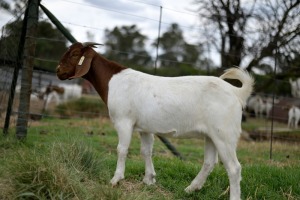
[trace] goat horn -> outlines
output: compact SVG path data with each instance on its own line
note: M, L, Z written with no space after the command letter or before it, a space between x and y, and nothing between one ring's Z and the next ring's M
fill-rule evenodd
M82 47L92 47L96 48L95 44L96 45L104 45L102 44L101 44L93 42L85 42L81 44L84 46Z

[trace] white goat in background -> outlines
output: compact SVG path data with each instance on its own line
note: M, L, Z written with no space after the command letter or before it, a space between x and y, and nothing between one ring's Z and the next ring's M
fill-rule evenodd
M264 98L259 95L254 95L249 98L247 102L247 109L250 111L254 111L255 117L260 117L262 118L264 113L266 116L266 118L269 118L271 113L271 111L273 107L273 99L270 97L264 97ZM278 99L274 99L274 104L276 104L280 101Z
M255 117L260 117L262 116L263 106L263 100L261 96L259 95L256 95L249 97L247 103L247 108L249 111L253 111L255 115Z
M56 105L58 105L66 102L72 100L79 99L82 95L82 88L80 85L74 84L58 84L57 86L55 85L50 85L45 88L44 87L41 91L41 95L45 102L45 108L47 111L50 102L55 102Z
M291 128L298 128L298 124L300 119L300 109L298 107L294 106L292 106L289 111L288 114L288 127Z
M261 106L261 114L265 113L266 114L266 118L269 118L273 107L273 98L269 97L268 97L264 99L263 100L263 104ZM274 101L274 107L275 105L275 104L279 103L279 99L275 98Z
M300 98L300 78L299 78L294 81L291 80L293 79L289 79L289 80L291 87L291 93L293 97Z

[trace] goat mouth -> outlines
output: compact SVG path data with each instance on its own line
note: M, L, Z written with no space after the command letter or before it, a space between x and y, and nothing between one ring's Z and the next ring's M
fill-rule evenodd
M69 78L67 77L69 77L67 73L63 73L61 74L57 74L57 77L61 80L65 80Z

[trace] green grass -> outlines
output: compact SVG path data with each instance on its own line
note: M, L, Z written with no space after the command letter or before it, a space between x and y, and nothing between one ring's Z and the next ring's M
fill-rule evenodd
M0 199L117 199L198 199L229 199L229 180L221 162L217 165L201 190L188 195L183 191L190 183L200 170L203 160L203 140L182 140L170 139L185 159L183 161L173 157L163 144L156 138L153 158L157 176L157 183L152 186L147 186L142 183L144 171L144 163L140 154L140 143L138 134L134 133L126 165L125 179L116 187L111 187L109 181L112 177L115 169L117 156L116 157L117 135L110 122L106 119L67 119L63 120L53 119L44 119L40 122L30 124L28 135L26 140L22 142L17 141L13 134L14 130L10 130L11 134L7 137L0 136ZM242 199L300 199L300 147L296 144L281 143L275 142L273 146L273 160L269 160L269 142L250 142L240 141L238 148L238 156L243 168L242 173L243 179L241 183L242 193Z

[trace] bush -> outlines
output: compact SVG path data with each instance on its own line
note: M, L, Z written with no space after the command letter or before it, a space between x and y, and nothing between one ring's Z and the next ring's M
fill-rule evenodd
M89 97L83 97L77 100L73 100L57 106L55 111L61 115L63 117L67 117L65 118L72 117L78 117L82 118L83 117L88 118L92 118L102 116L106 117L108 114L106 106L100 99L100 97L95 98Z

